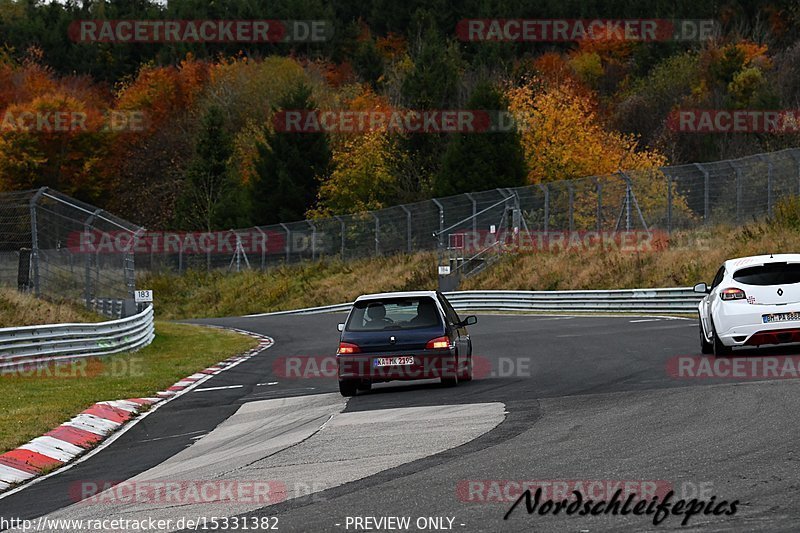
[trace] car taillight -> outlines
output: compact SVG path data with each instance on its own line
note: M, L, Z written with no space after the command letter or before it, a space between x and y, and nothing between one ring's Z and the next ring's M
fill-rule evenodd
M438 337L430 340L426 345L426 349L448 349L451 347L449 338L445 336L441 336L443 337Z
M744 291L737 288L727 288L721 291L721 298L725 301L734 300L747 299Z
M337 351L337 354L351 354L360 353L360 349L358 345L350 343L345 342L341 342Z

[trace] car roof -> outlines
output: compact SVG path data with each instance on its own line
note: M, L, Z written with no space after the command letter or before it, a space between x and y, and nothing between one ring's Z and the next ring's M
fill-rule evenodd
M437 295L437 291L406 291L402 292L391 292L360 295L355 301L389 298L402 298L425 297L430 297L435 299Z
M725 261L725 270L729 272L738 270L745 267L755 266L759 266L771 263L800 263L800 254L793 253L789 254L778 254L751 256L732 259Z

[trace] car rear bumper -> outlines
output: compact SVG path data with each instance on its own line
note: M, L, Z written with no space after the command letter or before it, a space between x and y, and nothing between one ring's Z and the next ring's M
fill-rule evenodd
M442 351L434 353L392 353L344 355L337 356L338 366L338 375L340 380L357 380L374 382L400 380L433 379L451 375L456 372L454 351ZM375 366L378 358L409 356L414 356L414 364L408 365L384 366Z
M714 324L718 336L724 345L732 347L737 346L754 346L800 342L800 320L764 323L762 317L766 314L786 313L800 311L800 304L780 306L766 305L752 305L744 302L723 303L718 307L718 311L714 316Z

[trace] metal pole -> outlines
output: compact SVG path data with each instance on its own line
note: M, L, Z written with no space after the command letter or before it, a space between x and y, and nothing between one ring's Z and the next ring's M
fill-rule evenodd
M380 220L378 216L375 212L371 213L375 220L375 256L380 255L380 240L379 236L380 226Z
M315 226L310 220L306 220L306 222L312 229L312 240L311 244L312 252L312 260L313 262L316 258L316 241L317 231Z
M30 201L29 207L30 211L31 237L31 265L33 273L33 287L35 296L39 297L41 294L39 271L39 256L38 233L37 215L36 208L39 200L47 189L46 187L42 187L34 194Z
M471 201L472 205L472 230L474 235L478 234L477 233L477 202L474 198L470 193L465 193L465 196Z
M667 175L666 183L667 185L667 226L668 234L671 234L672 228L672 216L673 202L672 181L672 177L669 175Z
M798 178L798 195L800 195L800 157L798 157L797 152L793 150L791 154L793 158L797 162Z
M179 275L182 274L183 270L183 243L184 243L183 239L180 239L178 245L179 243L179 260L178 271Z
M240 236L234 232L236 239L236 250L235 254L236 266L236 271L238 274L241 270L241 243Z
M773 190L772 192L773 186L773 164L771 159L762 154L758 156L762 161L766 161L768 166L767 179L767 215L771 217L772 216Z
M259 226L254 227L260 232L263 237L261 244L261 270L263 271L265 268L265 261L266 251L268 236Z
M694 166L703 173L704 177L704 223L708 223L710 212L709 190L710 180L709 172L703 167L699 163L695 163Z
M735 187L736 211L736 222L740 224L741 216L741 209L742 187L742 182L741 169L732 161L728 161L729 164L736 174Z
M334 220L335 219L340 222L340 231L341 235L340 254L342 261L345 256L345 234L346 228L344 220L339 216L334 216Z
M401 204L400 206L406 214L407 230L406 229L407 252L410 253L412 252L412 214L410 210L406 206Z
M568 210L569 230L570 232L574 231L574 184L571 179L568 183L568 199L569 203Z
M630 181L626 177L626 196L625 200L626 206L626 231L630 231L631 227L631 185Z
M600 232L602 231L602 185L597 177L595 180L596 185L597 197L596 227L597 231Z
M84 292L85 306L91 309L91 307L93 296L91 271L93 254L89 252L90 253L86 253L85 264L85 283ZM84 231L86 232L90 231L91 226L95 217L103 210L98 209L86 219L84 223Z
M146 230L140 227L134 233L129 247L126 253L124 269L129 298L133 298L135 294L135 253L140 234Z
M549 188L547 184L539 184L539 186L544 193L544 213L543 232L546 233L548 232L549 220Z
M800 157L797 156L796 152L792 151L792 155L793 159L797 162L798 178L798 195L800 195Z
M285 263L289 263L290 259L291 243L291 232L287 225L283 223L280 223L280 226L284 229L286 233L285 250Z
M443 241L444 219L444 208L442 204L435 198L431 201L438 207L439 213L439 221L438 244L439 248L443 248Z

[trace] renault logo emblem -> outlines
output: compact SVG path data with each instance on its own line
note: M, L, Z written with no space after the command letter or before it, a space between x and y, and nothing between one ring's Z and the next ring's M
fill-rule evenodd
M783 292L782 288L779 288L777 292L778 295L781 296L782 296L784 292Z

